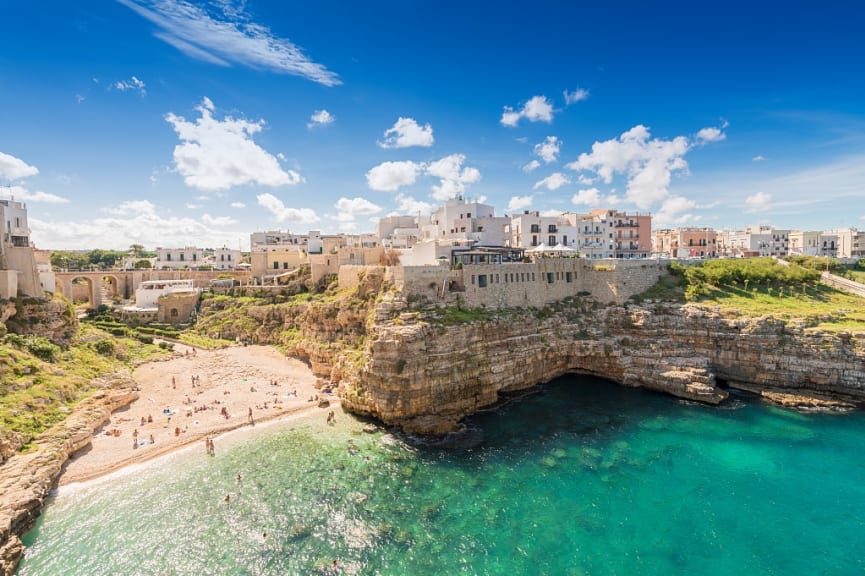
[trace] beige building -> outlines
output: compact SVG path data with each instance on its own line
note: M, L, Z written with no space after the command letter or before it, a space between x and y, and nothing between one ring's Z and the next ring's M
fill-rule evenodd
M577 236L577 248L583 257L596 259L601 258L617 258L622 259L647 258L652 252L651 214L629 213L606 209L595 209L586 214L576 214L566 213L565 217L575 225Z
M714 258L718 256L718 234L714 229L689 227L687 228L653 230L652 235L654 252L666 257L675 258Z
M41 297L43 294L33 250L30 244L26 204L10 199L0 198L0 298L6 299L19 296Z

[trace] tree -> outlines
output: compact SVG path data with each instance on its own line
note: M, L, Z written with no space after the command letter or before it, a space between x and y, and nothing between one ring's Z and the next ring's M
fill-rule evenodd
M129 248L130 254L134 257L141 258L143 253L144 253L144 249L143 245L139 244L131 244Z
M138 259L133 265L134 269L151 269L152 265L149 259Z

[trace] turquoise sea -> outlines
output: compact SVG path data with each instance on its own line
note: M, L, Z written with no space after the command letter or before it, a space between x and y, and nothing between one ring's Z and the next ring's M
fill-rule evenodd
M304 424L279 425L216 440L216 457L205 456L203 445L128 473L59 491L26 541L28 549L18 575L253 575L330 574L336 558L340 574L532 574L566 575L711 574L843 575L865 573L865 414L799 414L741 398L722 408L705 407L587 377L557 379L536 393L467 420L468 432L435 444L382 432L366 433L356 419L341 415L335 427L324 424L325 415Z

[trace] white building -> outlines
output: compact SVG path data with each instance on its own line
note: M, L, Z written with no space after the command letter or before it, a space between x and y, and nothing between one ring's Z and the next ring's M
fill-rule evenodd
M509 226L510 222L509 217L496 217L492 206L475 202L469 202L460 197L446 200L444 205L427 217L419 219L421 241L458 241L469 240L479 245L492 246L501 246L506 245L510 238Z
M204 264L205 257L203 250L195 247L186 247L184 248L156 248L157 256L154 266L155 269L163 269L167 268L172 269L195 268Z
M800 255L819 256L821 253L821 233L818 231L791 231L789 234L789 254L794 255Z
M168 294L184 292L198 292L194 287L194 281L190 279L185 279L181 280L165 280L147 281L141 282L135 293L136 304L134 308L142 310L154 310L158 308L158 301L161 296Z
M389 216L379 219L377 226L377 235L382 245L389 249L406 248L410 248L418 241L420 234L416 216Z
M240 250L230 249L226 247L221 247L223 248L216 249L213 256L213 267L217 270L232 270L236 269L242 258L242 254Z
M510 236L509 246L527 249L543 244L549 247L553 247L560 244L567 247L576 249L577 239L577 227L569 221L565 214L554 216L541 216L538 211L524 211L523 214L511 215Z
M0 298L7 298L16 297L20 295L38 297L43 295L39 275L29 237L29 229L26 204L10 199L0 198Z

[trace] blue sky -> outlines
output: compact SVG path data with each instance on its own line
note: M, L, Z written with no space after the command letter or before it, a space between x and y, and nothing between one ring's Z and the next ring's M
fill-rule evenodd
M27 202L33 239L41 249L127 248L132 243L154 246L248 247L249 232L267 229L320 230L326 233L372 231L379 216L427 211L455 193L495 205L499 215L528 209L554 213L604 207L653 213L655 227L692 225L728 228L764 223L781 228L822 229L865 225L865 6L857 2L615 1L496 3L386 1L367 4L332 0L305 2L141 0L92 0L84 2L11 2L3 8L4 33L0 48L0 193Z

